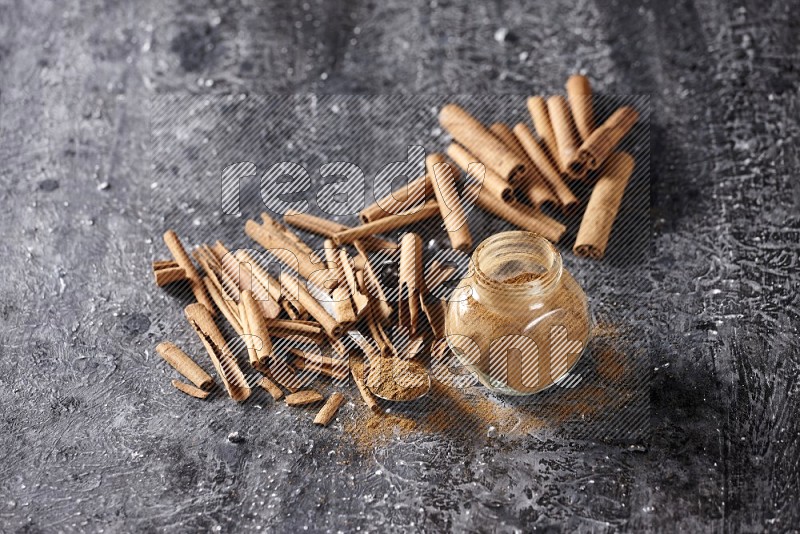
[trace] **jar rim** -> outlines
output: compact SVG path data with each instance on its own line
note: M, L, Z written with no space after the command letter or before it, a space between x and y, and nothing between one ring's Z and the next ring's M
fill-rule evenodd
M489 289L511 295L544 293L549 290L560 280L563 270L562 259L559 250L547 239L539 234L530 231L517 230L497 233L480 243L473 253L472 260L476 282ZM524 244L530 245L531 251L527 253L518 251L516 255L525 255L543 269L542 273L537 273L528 280L522 279L512 281L508 279L499 279L491 275L481 264L482 255L489 254L494 255L495 261L502 253L503 247ZM538 250L539 254L534 253Z

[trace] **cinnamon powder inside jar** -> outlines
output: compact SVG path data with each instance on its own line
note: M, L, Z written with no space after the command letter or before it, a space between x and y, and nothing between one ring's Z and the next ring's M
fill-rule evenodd
M446 315L446 330L448 344L466 367L486 386L498 393L517 395L531 394L547 388L565 375L578 360L589 338L589 315L585 294L571 275L563 268L560 253L549 241L532 232L514 231L494 235L479 245L472 257L474 274L460 284L449 300Z

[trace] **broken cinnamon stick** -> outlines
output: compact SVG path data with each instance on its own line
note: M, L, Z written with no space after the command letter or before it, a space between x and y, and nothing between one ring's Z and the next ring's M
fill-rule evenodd
M378 234L387 232L433 217L439 213L439 208L436 201L432 200L427 202L421 207L411 212L405 212L398 214L389 216L346 230L337 233L332 236L334 243L338 246Z
M338 392L334 392L327 400L314 419L314 424L322 426L327 426L334 417L345 399L342 393Z
M562 209L565 213L572 213L578 204L578 200L563 180L558 170L553 164L540 144L534 137L526 125L519 123L514 127L513 132L522 147L539 170L544 178L550 185L561 203Z
M364 367L363 362L353 359L351 361L351 374L361 397L370 410L374 413L380 413L381 409L377 401L367 387L364 378Z
M556 168L560 168L561 164L558 154L558 148L554 131L544 98L540 96L535 96L527 98L527 106L536 132L540 139L544 142L545 148L544 152L555 165ZM541 170L541 165L538 164Z
M325 237L330 239L336 233L348 230L352 228L338 222L291 210L284 215L284 221L290 225ZM398 244L391 241L379 238L375 236L363 238L365 247L370 250L393 249L397 248Z
M156 350L161 357L185 378L191 382L197 387L204 390L210 389L213 384L213 378L204 370L182 350L171 342L165 341L160 343L156 346Z
M353 244L363 261L363 268L359 273L363 276L365 291L377 300L377 313L380 322L389 318L393 311L392 307L389 305L386 293L369 260L368 253L360 240L355 240Z
M167 230L163 236L165 243L179 267L183 269L192 291L197 301L206 307L207 310L213 315L215 314L214 305L205 291L205 287L197 270L189 257L176 233L172 230Z
M251 291L246 290L241 293L241 302L244 312L241 319L247 345L248 352L251 364L255 363L263 365L267 364L270 356L272 355L273 347L266 322L265 318L262 313L255 300Z
M362 223L366 223L395 214L408 211L416 205L425 201L431 198L433 194L432 185L429 178L427 173L407 183L405 187L391 192L386 196L377 200L372 204L361 211L359 215Z
M514 202L514 190L509 183L489 167L484 165L483 190L509 204ZM455 143L451 143L446 150L447 155L460 167L468 174L470 171L470 166L479 163L478 159L463 147Z
M184 383L177 380L172 380L171 383L175 388L184 393L195 398L204 399L208 397L210 393L209 391L205 391L189 384Z
M582 75L571 75L565 86L573 118L582 142L587 139L594 129L594 122L592 102L592 89L589 81L587 77Z
M155 280L158 287L163 287L169 284L186 279L186 271L178 265L177 261L171 260L165 260L163 261L154 261L152 264L152 268Z
M296 296L296 298L316 321L324 328L328 335L335 338L340 336L343 330L342 325L328 313L325 309L308 291L305 286L287 272L281 272L280 277L281 284L288 292L289 298Z
M401 240L398 289L398 324L402 327L407 328L412 336L417 332L417 320L419 312L419 301L423 286L422 248L422 242L419 236L413 233L406 233Z
M518 180L525 171L524 163L495 138L481 123L461 107L455 104L448 104L442 108L439 114L439 122L451 135L458 142L479 159L486 167L490 168L512 185Z
M273 256L296 271L303 277L310 281L315 282L321 277L325 278L325 273L319 271L326 271L324 263L313 253L309 253L309 249L290 232L278 229L285 228L269 218L266 214L262 214L263 224L261 225L252 220L248 220L245 224L245 231L248 236L262 246Z
M626 106L621 108L616 111L584 141L578 150L574 165L584 167L590 170L595 170L600 167L611 154L617 146L638 120L639 114L634 108Z
M267 377L265 376L259 381L259 385L271 395L274 400L279 400L284 396L283 391L279 388L280 387Z
M427 173L433 183L434 194L453 250L468 251L472 246L472 237L467 222L467 216L456 186L458 175L456 169L449 165L441 154L433 154L426 157L426 165ZM401 242L401 259L403 245Z
M286 396L285 401L288 406L301 406L316 403L321 401L325 398L318 392L313 390L305 390L303 391L299 391Z
M547 108L555 136L561 172L566 174L574 179L583 179L586 174L585 168L573 165L578 147L577 134L566 99L560 95L555 95L547 98Z
M606 161L600 177L594 187L578 232L573 250L576 255L596 259L600 259L604 256L614 222L618 213L625 190L635 165L633 157L629 154L620 152L613 155Z
M191 304L185 308L185 315L206 349L225 388L231 398L238 402L242 402L250 396L251 390L228 345L214 322L210 313L202 304Z

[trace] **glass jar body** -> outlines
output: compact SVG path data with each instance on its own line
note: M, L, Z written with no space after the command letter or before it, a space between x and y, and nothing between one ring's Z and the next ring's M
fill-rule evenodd
M563 377L577 362L590 337L589 311L585 293L569 272L563 269L559 252L543 237L527 232L505 232L488 238L476 248L473 258L473 274L455 289L447 304L445 323L448 346L460 360L483 384L494 392L512 395L527 395L542 391Z

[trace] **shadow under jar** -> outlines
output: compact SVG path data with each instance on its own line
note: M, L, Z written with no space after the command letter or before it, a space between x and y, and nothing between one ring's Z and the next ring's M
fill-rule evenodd
M532 232L512 231L497 234L483 241L472 254L473 275L461 281L448 300L445 319L445 328L448 345L458 358L487 388L497 393L512 395L529 395L543 390L559 380L576 364L588 342L590 334L590 322L586 295L570 273L563 268L560 253L546 238Z

